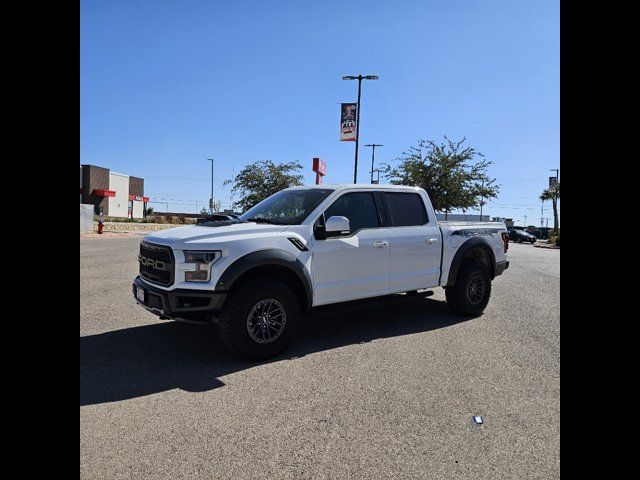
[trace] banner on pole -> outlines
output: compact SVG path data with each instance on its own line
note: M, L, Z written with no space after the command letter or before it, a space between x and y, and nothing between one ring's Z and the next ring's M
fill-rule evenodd
M554 192L555 192L556 187L557 183L557 179L554 175L554 177L549 177L549 191Z
M356 123L358 119L356 117L357 107L357 103L342 103L341 106L340 131L340 141L356 141Z

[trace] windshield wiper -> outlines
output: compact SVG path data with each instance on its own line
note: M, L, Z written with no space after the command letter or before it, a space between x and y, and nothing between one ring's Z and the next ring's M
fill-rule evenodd
M276 221L264 218L247 218L246 221L258 223L272 224L277 225L288 225L285 223Z

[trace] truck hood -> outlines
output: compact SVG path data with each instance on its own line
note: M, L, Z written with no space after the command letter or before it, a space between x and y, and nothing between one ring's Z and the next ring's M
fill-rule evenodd
M238 223L236 224L210 227L208 226L190 226L180 227L159 231L146 236L144 240L153 243L170 246L175 249L200 248L210 249L210 244L232 241L259 236L279 234L287 230L289 226L251 223Z

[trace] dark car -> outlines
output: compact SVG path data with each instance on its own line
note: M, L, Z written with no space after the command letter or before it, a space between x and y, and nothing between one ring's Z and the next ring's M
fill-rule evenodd
M508 229L508 232L510 240L517 243L528 242L532 244L536 242L537 238L533 235L523 230L517 229Z

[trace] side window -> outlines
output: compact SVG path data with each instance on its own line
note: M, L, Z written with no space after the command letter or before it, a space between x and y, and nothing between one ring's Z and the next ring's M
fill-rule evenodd
M377 228L379 225L377 211L373 195L371 192L356 192L345 194L336 200L324 213L326 219L332 216L343 216L348 218L350 222L350 230L352 233L364 228Z
M405 193L385 192L385 197L387 201L391 217L391 225L395 227L404 226L419 226L427 223L428 219L423 200L419 194L415 193Z

